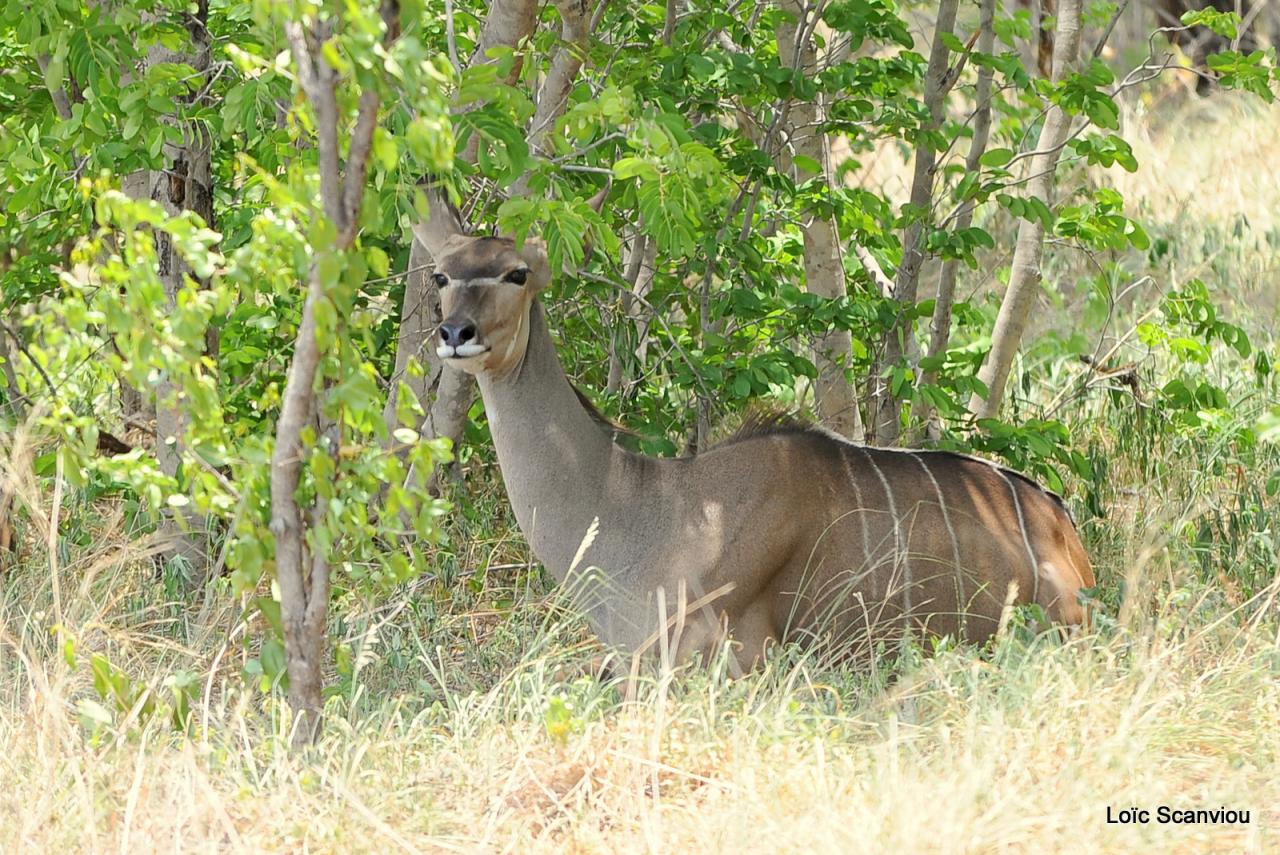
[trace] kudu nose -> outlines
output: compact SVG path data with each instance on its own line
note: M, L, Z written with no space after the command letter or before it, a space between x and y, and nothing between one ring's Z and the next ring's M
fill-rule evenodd
M457 347L473 340L476 336L476 329L474 323L468 321L458 322L449 321L442 324L440 328L440 335L442 343L447 346Z

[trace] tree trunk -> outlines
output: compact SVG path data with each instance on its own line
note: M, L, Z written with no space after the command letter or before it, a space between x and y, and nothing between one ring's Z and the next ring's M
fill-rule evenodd
M885 375L894 370L903 358L917 354L912 313L917 299L920 271L925 259L923 243L926 225L930 222L937 154L933 140L942 123L946 96L954 81L949 79L949 51L943 39L953 33L959 0L943 0L939 7L925 81L924 102L929 115L915 143L913 180L909 200L910 207L919 214L903 231L903 258L894 281L894 298L898 304L898 320L888 332L883 357L874 379L880 390L875 397L876 413L873 429L875 443L891 446L897 440L901 429L902 401L892 390Z
M166 170L147 174L149 197L160 203L170 217L190 210L202 217L209 226L213 227L211 152L211 140L198 122L182 124L183 141L181 145L164 144ZM163 377L155 387L156 455L160 469L165 475L179 480L190 417L178 387ZM203 586L208 571L207 528L203 521L188 520L185 529L166 508L160 530L160 537L170 555L181 558L185 566L184 587L193 591ZM176 56L161 46L152 47L148 55L148 66L165 62L182 62L190 65L201 75L208 69L210 57L207 0L203 0L183 19L191 41L191 54ZM169 308L176 306L177 296L184 287L189 270L166 232L155 232L159 273ZM192 82L193 89L200 86L202 77Z
M126 425L149 426L156 416L154 403L149 395L134 386L122 376L119 380L120 392L121 414ZM152 171L143 168L121 178L121 191L133 200L151 199L151 185Z
M959 262L953 258L943 262L930 328L930 340L926 355L929 364L945 355L949 342ZM975 110L973 132L965 164L966 175L977 173L988 142L991 123L991 107L993 68L985 65L979 68L975 92ZM980 8L979 35L976 50L982 54L990 54L994 45L994 22L995 0L982 0ZM927 435L938 434L934 421L936 410L926 401L922 401L916 429L910 444L916 445ZM966 203L956 219L955 228L958 232L971 226L975 203ZM919 386L932 385L937 382L939 371L932 367L924 370L918 382Z
M470 64L493 62L488 55L489 50L499 47L518 48L519 44L531 36L536 26L538 6L537 0L492 0L475 51L470 60ZM475 163L478 154L479 136L473 134L461 156L468 163ZM517 59L505 81L510 86L518 79L523 63L523 57L517 53Z
M315 305L325 297L318 270L313 268L287 379L272 460L271 492L272 496L271 530L276 539L276 575L280 590L290 705L300 719L295 725L293 743L296 748L314 741L321 728L324 645L329 569L321 555L309 559L302 517L295 495L306 454L300 436L314 409L314 386L320 358L316 334Z
M434 353L432 340L441 320L438 295L430 282L430 259L425 247L415 239L411 244L397 344L395 365L384 416L389 432L399 426L396 407L398 383L405 383L424 410L424 422L430 409L429 395L436 385L442 368ZM409 370L411 361L416 361L421 370L412 374Z
M1041 282L1041 263L1043 252L1044 227L1039 219L1020 221L1008 286L993 332L993 347L977 377L987 386L987 396L973 395L968 406L978 418L995 418L999 412L1009 374ZM1027 193L1052 206L1056 170L1061 150L1068 138L1071 120L1059 107L1050 105L1028 169L1031 178L1027 186ZM1082 0L1062 0L1059 9L1053 65L1053 83L1060 82L1077 59L1081 37Z
M328 556L321 549L311 553L305 536L308 527L314 527L323 511L318 498L308 526L298 505L296 493L307 454L301 434L319 410L316 388L320 359L315 312L317 304L328 299L319 261L313 264L282 400L271 464L272 532L276 541L276 579L280 590L290 705L297 716L292 738L293 747L297 750L316 741L322 726L323 682L331 572ZM321 198L325 214L334 224L337 234L333 248L316 248L318 252L345 253L355 243L380 99L375 88L361 90L345 168L342 175L337 92L339 75L322 56L321 46L328 37L322 24L309 31L291 21L285 26L300 85L315 115ZM381 7L385 46L399 34L399 6L396 0L384 0Z
M631 290L622 296L622 317L618 318L614 335L611 344L607 388L611 392L618 392L625 383L642 373L647 350L648 328L651 319L646 303L648 294L651 289L656 266L656 244L638 229L627 249L624 270L624 278ZM624 332L624 327L629 325L635 342L633 361L624 357L628 337ZM628 367L635 367L635 372L629 371Z
M852 345L851 332L835 328L814 334L811 346L818 375L815 385L816 411L821 424L841 435L862 441L864 430L854 388L846 373ZM808 291L826 299L838 299L846 296L842 246L834 218L811 214L801 225L804 247L805 286ZM789 107L792 157L783 157L782 162L797 172L797 181L812 175L794 164L794 157L801 156L821 164L823 181L830 185L834 169L826 136L820 128L826 112L821 102L796 101ZM776 36L779 55L785 64L809 76L817 70L818 60L813 34L817 21L806 16L807 6L795 0L785 0L782 9L794 18L779 23Z

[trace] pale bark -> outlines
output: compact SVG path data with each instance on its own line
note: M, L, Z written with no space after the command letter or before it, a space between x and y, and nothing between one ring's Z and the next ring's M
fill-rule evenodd
M161 204L168 216L176 216L185 211L196 212L208 225L213 226L211 141L199 123L183 123L183 144L165 143L165 170L141 173L147 184L146 195ZM179 478L191 418L178 386L164 376L155 387L156 456L161 472L172 478ZM185 586L191 589L200 587L205 580L208 564L207 531L203 521L191 519L185 527L179 524L172 512L165 510L159 534L169 554L181 558L186 566ZM207 71L210 58L210 46L207 26L208 4L201 1L183 20L191 40L191 53L178 55L156 45L148 53L148 66L154 66L166 62L184 62L201 74ZM185 286L189 268L164 230L155 233L159 275L169 308L175 307L178 294ZM197 78L193 85L199 87L202 78Z
M475 50L469 64L486 64L493 61L488 55L489 50L499 47L518 48L521 43L532 35L537 23L538 0L492 0ZM475 163L480 140L478 134L472 134L462 154L463 159L469 163ZM519 76L524 58L517 52L516 61L504 82L510 85L515 83Z
M72 117L71 102L65 89L61 87L48 89L56 112L60 119L67 120ZM36 62L42 73L46 73L51 61L51 57L47 55L39 55Z
M585 0L556 0L555 4L561 16L561 41L537 96L535 114L530 125L528 137L532 152L545 154L545 143L557 120L564 112L570 92L582 66L590 33L591 15ZM510 196L522 196L528 194L528 174L518 178L512 188Z
M1044 226L1038 219L1020 221L1008 286L993 332L993 346L978 376L988 389L986 399L975 393L968 406L978 418L993 418L998 415L1004 396L1007 380L1041 282L1041 263L1043 254ZM1070 132L1070 118L1056 105L1049 107L1028 170L1027 194L1051 205L1059 156ZM1081 40L1082 0L1062 0L1059 9L1053 60L1053 83L1060 82L1076 62Z
M313 421L318 405L315 388L320 359L315 313L317 304L328 299L318 266L313 264L277 424L271 471L272 517L270 527L276 541L276 579L280 589L290 706L299 717L292 737L295 749L314 742L321 729L323 676L331 570L327 554L310 551L305 539L308 526L295 496L307 453L302 441L302 429ZM350 143L345 176L340 161L337 97L338 73L319 56L326 34L319 23L311 32L291 22L285 28L303 91L315 112L322 206L338 232L332 252L347 252L355 242L370 150L380 102L375 90L361 93L355 128ZM385 0L381 8L387 43L398 35L399 6L392 0ZM315 526L323 512L318 500L311 512L310 525Z
M607 388L609 392L619 391L624 383L642 372L647 351L648 329L650 318L645 306L656 268L656 244L638 229L625 251L624 278L630 289L623 293L621 301L623 317L619 318L611 344ZM634 339L634 362L629 362L623 355L628 337L624 332L624 325L630 325ZM636 367L635 373L628 372L628 365Z
M936 298L930 326L930 339L925 358L933 361L945 354L949 342L959 262L949 258L942 266ZM965 174L977 173L988 142L991 123L991 108L993 69L985 64L979 68L975 91L975 108L973 132L965 163ZM980 8L979 33L976 50L982 54L991 54L994 44L994 25L995 0L982 0ZM912 444L917 444L926 433L936 433L933 421L937 411L927 402L922 400ZM964 205L956 219L955 228L958 231L970 228L976 204L971 202ZM922 386L936 384L939 372L937 368L928 368L923 371L917 383Z
M864 431L854 387L846 374L846 365L851 357L852 340L850 331L834 328L814 333L811 346L818 375L815 385L817 415L824 427L861 442ZM804 247L805 286L808 291L826 299L838 299L846 295L842 245L834 218L809 214L801 225ZM821 102L796 101L790 105L791 149L794 155L809 158L821 165L824 180L830 183L834 171L826 136L820 129L826 112ZM779 55L789 67L811 75L818 67L818 58L813 36L815 21L806 16L807 6L797 0L784 0L783 9L792 17L780 24L776 35ZM791 163L799 181L811 176L805 170Z
M515 49L532 34L536 24L538 4L535 0L492 0L474 53L470 64L491 62L487 52L496 47L509 47ZM512 85L518 77L522 67L518 60L505 82Z
M906 227L903 236L903 258L894 280L894 298L899 305L898 320L887 333L883 357L875 376L878 392L875 398L876 414L873 426L874 441L882 445L891 445L897 440L901 426L902 400L893 394L885 376L905 357L916 353L914 322L909 315L916 302L920 271L925 259L923 243L932 208L937 155L931 140L943 122L946 96L952 85L949 72L950 52L943 39L953 33L959 0L943 0L939 7L925 80L924 102L929 116L921 128L915 144L913 178L909 200L912 208L923 213Z
M398 384L404 383L424 409L424 418L430 407L429 392L434 389L442 368L434 354L432 339L441 320L438 295L429 280L430 257L423 245L415 239L411 244L397 344L395 368L384 416L389 432L398 427L397 410ZM412 360L416 360L421 369L416 375L408 370Z

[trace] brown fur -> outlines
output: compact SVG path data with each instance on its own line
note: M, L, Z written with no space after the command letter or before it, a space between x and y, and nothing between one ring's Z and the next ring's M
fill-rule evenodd
M472 356L440 344L451 366L475 374L484 398L500 466L515 516L535 555L560 582L572 588L603 641L632 653L665 648L678 658L709 650L730 635L736 646L736 663L744 669L765 655L770 643L791 638L824 641L849 655L864 656L909 634L928 633L981 642L995 633L1007 604L1038 603L1055 622L1078 625L1086 618L1075 597L1093 582L1092 569L1060 500L1020 474L965 455L861 447L782 415L754 415L732 439L691 458L659 459L636 454L613 443L613 434L580 399L561 368L537 296L550 277L540 246L465 239L440 215L418 233L451 283L440 292L447 322L475 327ZM523 286L503 278L513 265L527 265L531 274Z

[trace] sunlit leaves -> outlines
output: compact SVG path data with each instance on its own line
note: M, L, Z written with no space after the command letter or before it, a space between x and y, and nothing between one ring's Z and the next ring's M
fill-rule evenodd
M1060 84L1049 92L1049 99L1069 114L1083 114L1098 127L1110 130L1118 129L1119 109L1114 99L1104 88L1115 81L1114 74L1104 62L1096 58L1082 71L1067 75Z
M1182 25L1190 27L1203 25L1218 35L1228 39L1236 38L1241 20L1240 15L1234 12L1221 11L1211 7L1207 8L1191 10L1184 13L1180 18Z

